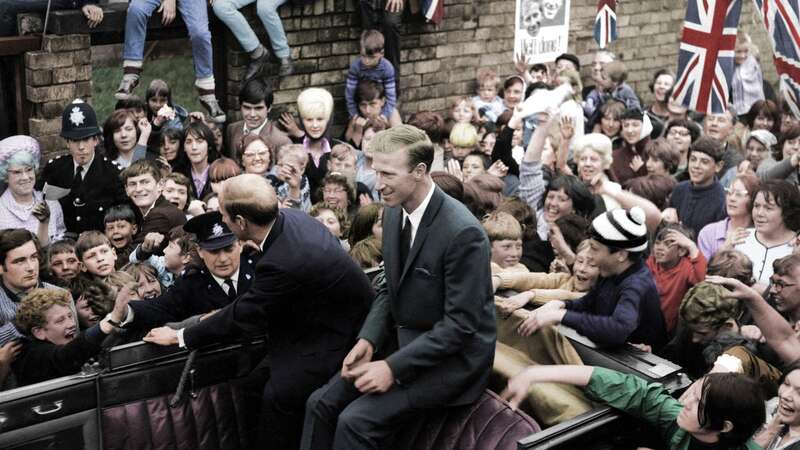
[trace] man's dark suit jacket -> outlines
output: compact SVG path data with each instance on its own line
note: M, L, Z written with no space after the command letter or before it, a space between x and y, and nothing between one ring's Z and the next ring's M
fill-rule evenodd
M199 269L190 269L176 280L175 284L156 298L148 300L132 301L128 304L134 312L134 319L129 327L139 329L149 329L163 325L169 322L177 322L199 314L203 314L216 309L220 309L230 304L230 299L210 273L206 267ZM242 255L240 259L239 274L237 284L237 293L245 293L252 285L255 275L253 257Z
M321 224L303 212L291 209L280 209L275 222L263 246L263 254L256 264L254 282L250 289L231 304L199 324L185 329L184 340L187 347L195 348L241 334L255 326L267 330L271 365L271 383L281 405L293 408L302 408L311 392L323 385L340 369L342 361L354 344L375 293L365 274L342 248L338 240Z
M385 286L379 292L359 337L367 339L380 351L390 333L396 334L399 349L386 358L398 385L407 390L412 405L418 407L452 406L470 403L477 400L487 385L493 362L496 339L496 331L490 269L490 244L482 226L464 206L436 187L422 218L404 267L400 267L399 236L403 221L402 208L385 208L383 222L383 250L386 278Z

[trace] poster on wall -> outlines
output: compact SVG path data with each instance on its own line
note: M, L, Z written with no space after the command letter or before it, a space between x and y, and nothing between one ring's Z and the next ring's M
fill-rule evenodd
M515 36L514 55L523 55L530 64L552 62L559 55L567 51L568 41L570 0L516 0Z

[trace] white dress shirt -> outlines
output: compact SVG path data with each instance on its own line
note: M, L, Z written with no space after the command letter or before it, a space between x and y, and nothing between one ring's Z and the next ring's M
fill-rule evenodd
M212 273L211 275L217 283L222 289L227 295L229 287L225 283L226 278L222 278L217 276ZM230 278L237 293L238 293L239 289L238 288L238 284L239 270L238 270L228 278Z
M83 170L81 174L81 178L84 180L92 163L96 156L95 154L87 164L81 165L83 168ZM76 163L74 159L73 160L73 179L76 172L79 165L79 164Z
M409 213L403 208L403 226L405 223L407 217L410 221L411 225L411 235L410 248L413 247L414 240L422 218L429 204L436 186L435 183L431 182L431 187L425 198L413 212Z

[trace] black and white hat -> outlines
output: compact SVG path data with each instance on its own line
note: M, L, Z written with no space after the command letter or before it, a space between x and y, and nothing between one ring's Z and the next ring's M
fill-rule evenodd
M591 225L591 237L606 246L620 248L632 252L641 252L647 248L647 229L645 223L645 213L640 207L634 207L629 210L621 209L614 209L595 218Z

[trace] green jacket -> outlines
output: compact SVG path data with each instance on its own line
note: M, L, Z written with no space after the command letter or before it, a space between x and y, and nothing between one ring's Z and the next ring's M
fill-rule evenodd
M684 430L677 426L676 420L683 406L664 389L663 385L656 383L649 383L638 377L603 368L596 367L593 372L585 391L590 398L606 404L645 421L659 429L663 442L668 443L671 450L684 450L688 449L693 440L692 436ZM739 449L754 450L763 450L761 447L749 440Z

